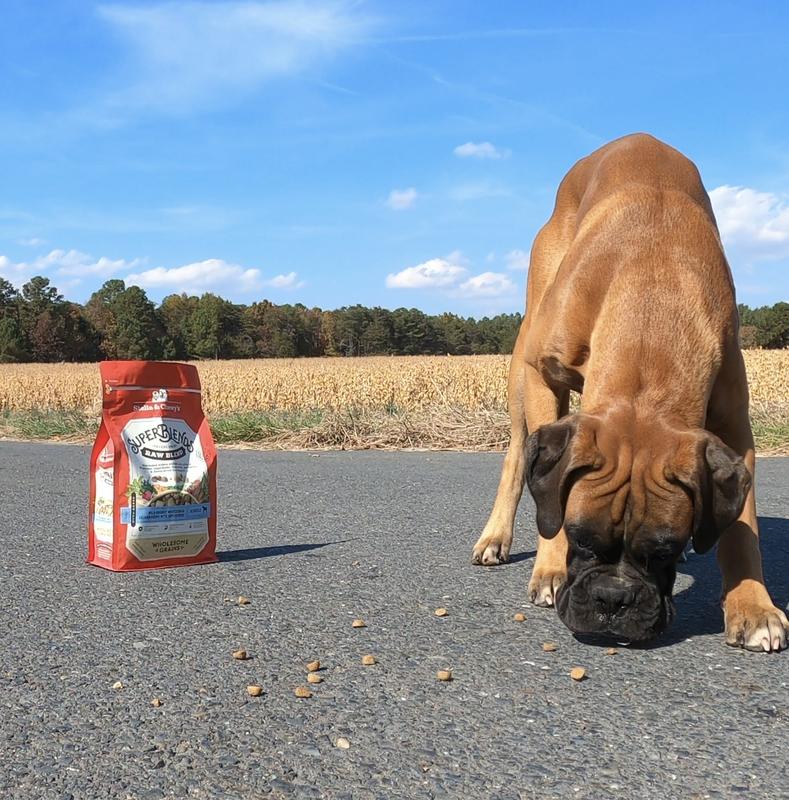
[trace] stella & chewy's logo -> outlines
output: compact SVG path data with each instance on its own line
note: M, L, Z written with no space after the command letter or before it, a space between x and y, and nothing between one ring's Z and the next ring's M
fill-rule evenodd
M131 453L135 455L139 454L144 458L154 460L176 460L184 457L187 452L192 453L194 445L194 438L186 431L165 422L161 422L126 438L126 442Z
M180 404L174 403L168 403L168 393L167 389L161 388L152 390L150 402L133 404L134 411L159 411L180 412L181 408Z

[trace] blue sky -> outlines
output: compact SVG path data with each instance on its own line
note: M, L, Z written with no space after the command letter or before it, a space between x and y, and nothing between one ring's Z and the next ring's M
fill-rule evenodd
M646 130L678 147L696 162L715 205L741 301L757 305L789 299L789 6L782 2L576 3L439 0L432 2L109 2L4 0L0 47L0 274L19 286L33 274L47 274L69 299L82 301L109 276L141 284L155 301L172 291L213 291L242 303L264 298L330 308L356 303L480 315L522 309L526 256L536 232L550 214L556 186L573 162L608 140L633 131Z

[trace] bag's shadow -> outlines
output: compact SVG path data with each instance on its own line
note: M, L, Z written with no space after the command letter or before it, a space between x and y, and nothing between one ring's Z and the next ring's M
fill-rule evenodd
M330 545L339 544L346 540L320 543L284 545L227 550L217 552L218 562L232 562L252 560L276 556L286 555L318 549Z
M721 578L714 552L701 555L689 554L688 561L678 566L678 572L693 577L692 585L675 595L676 616L674 622L665 634L646 646L652 649L671 645L688 638L702 635L721 634L724 630L722 610L720 604ZM759 537L766 585L773 601L778 608L785 609L789 598L789 519L772 517L759 517Z

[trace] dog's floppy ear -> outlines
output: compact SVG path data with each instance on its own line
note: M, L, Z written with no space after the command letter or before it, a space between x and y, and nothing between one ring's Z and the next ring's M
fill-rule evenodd
M712 548L722 533L739 517L751 486L751 476L742 458L713 434L705 432L697 437L696 450L696 468L689 477L682 481L691 491L693 499L693 547L696 552L703 553Z
M566 504L571 486L571 476L581 468L595 466L599 456L594 440L594 427L589 418L575 413L557 422L542 426L528 437L526 445L526 480L537 509L537 525L539 534L545 538L553 538L563 525Z

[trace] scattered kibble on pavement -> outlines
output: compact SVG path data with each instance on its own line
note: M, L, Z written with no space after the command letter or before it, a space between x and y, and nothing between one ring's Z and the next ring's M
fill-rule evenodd
M152 699L151 704L153 706L157 708L161 706L163 704L161 700L157 697L156 697Z
M556 650L557 648L556 644L552 642L545 642L542 647L543 651L548 652L552 652Z
M362 658L362 664L366 666L376 665L376 658L372 655L364 655Z
M252 697L259 697L263 691L261 686L257 685L248 685L247 688L247 693Z
M447 669L448 670L439 670L437 673L437 680L445 682L453 680L453 676L451 671Z
M435 610L434 614L438 617L444 617L448 615L448 612L446 608L440 607Z
M321 664L319 660L309 662L306 666L306 669L308 673L316 672L321 668Z
M246 597L244 596L239 596L237 601L238 605L242 606L245 605L250 604L251 601Z
M360 619L354 619L352 623L352 627L357 628L362 628L366 627L366 624L364 620Z
M575 681L581 681L585 679L587 675L585 668L581 667L574 667L570 672L570 677Z
M237 660L247 660L249 657L247 651L242 649L238 649L232 653L232 657Z
M609 647L606 651L606 655L614 655L618 654L618 649L614 647Z
M308 688L301 686L297 686L294 691L295 696L299 698L309 698L313 696L313 694Z
M335 747L342 749L350 749L350 743L348 739L344 737L338 737L335 742Z
M521 622L525 621L526 618L524 614L520 612L516 612L513 617L514 621Z
M307 677L307 681L312 684L317 684L322 682L323 678L315 672L311 672L313 673L308 673Z

